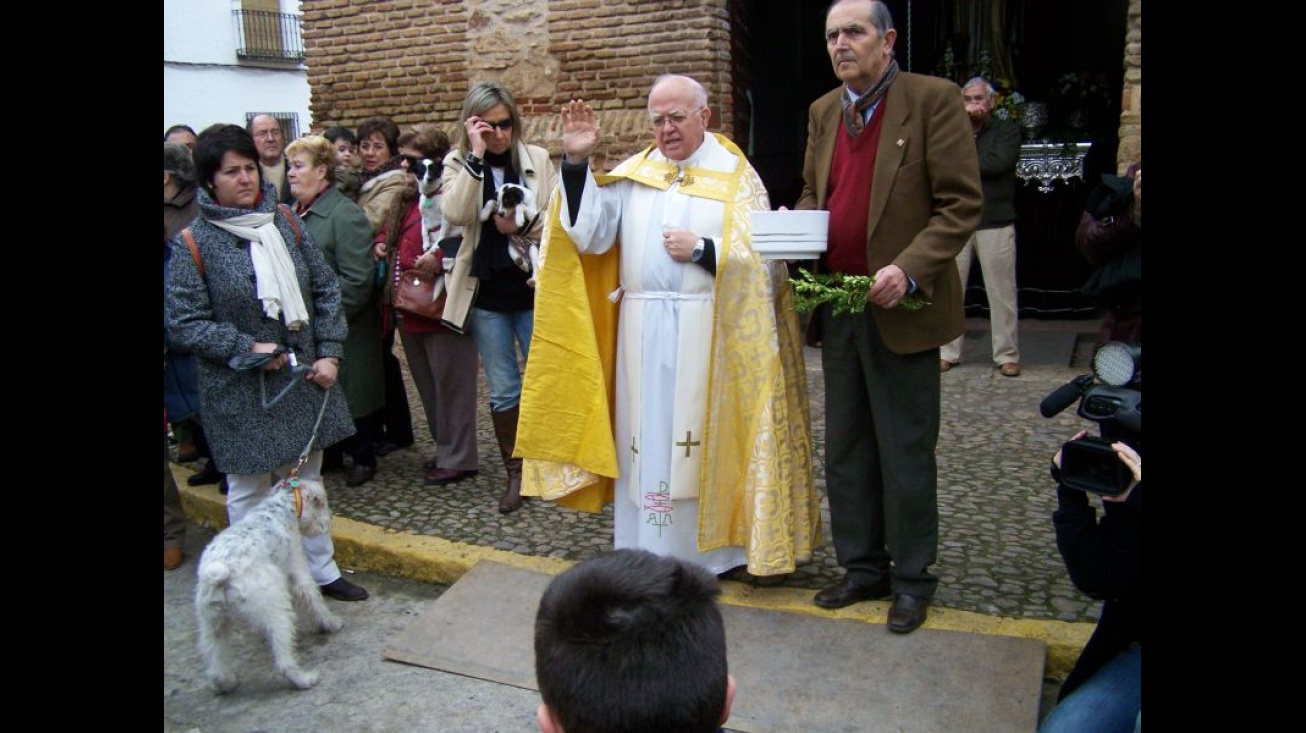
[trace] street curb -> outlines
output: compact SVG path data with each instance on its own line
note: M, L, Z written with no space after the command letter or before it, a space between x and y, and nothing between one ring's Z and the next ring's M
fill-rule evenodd
M433 583L453 584L481 560L488 560L553 576L572 566L574 561L527 555L421 535L400 532L337 516L332 523L335 558L340 566ZM1065 679L1096 624L1039 619L1017 619L933 606L924 627L928 629L1033 639L1046 644L1045 678L1060 681ZM877 624L885 624L890 605L889 601L865 601L839 610L826 610L812 605L810 589L790 588L758 588L738 581L722 581L722 602L732 605ZM216 531L227 526L225 498L214 484L190 488L185 481L194 472L174 464L170 466L177 481L184 509L189 520Z

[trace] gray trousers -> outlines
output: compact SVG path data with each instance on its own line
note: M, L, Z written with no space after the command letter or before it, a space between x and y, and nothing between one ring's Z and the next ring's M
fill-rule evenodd
M409 333L401 330L399 334L411 376L420 396L426 420L436 446L436 458L438 467L451 470L479 470L479 457L476 431L478 352L475 340L470 335L451 332Z
M936 447L940 421L941 391L938 348L908 355L893 354L882 341L870 306L861 314L834 316L827 305L820 309L826 418L826 477L833 541L838 561L853 582L867 587L891 576L893 591L932 599L938 580L927 570L937 559L938 528Z

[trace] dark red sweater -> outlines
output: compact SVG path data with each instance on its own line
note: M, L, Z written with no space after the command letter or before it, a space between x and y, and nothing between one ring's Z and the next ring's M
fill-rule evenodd
M855 139L849 135L845 126L840 123L832 158L826 207L830 213L828 250L823 259L827 271L857 275L869 275L867 261L867 234L870 197L885 104L882 98L859 136Z

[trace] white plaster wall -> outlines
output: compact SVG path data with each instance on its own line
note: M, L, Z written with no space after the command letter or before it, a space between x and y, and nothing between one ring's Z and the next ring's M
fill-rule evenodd
M292 112L297 114L301 134L311 128L310 92L304 65L272 64L254 65L239 62L236 56L237 36L233 10L241 8L239 0L164 0L164 103L163 130L174 124L187 124L199 131L211 124L219 122L244 125L246 112ZM281 0L282 12L300 14L299 0Z

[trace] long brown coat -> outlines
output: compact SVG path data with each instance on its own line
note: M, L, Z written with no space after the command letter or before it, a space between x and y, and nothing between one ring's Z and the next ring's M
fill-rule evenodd
M916 353L943 345L964 332L963 289L954 260L979 223L983 204L976 147L958 86L945 79L902 72L889 88L882 103L885 107L869 206L867 237L867 261L871 274L890 264L896 264L915 282L930 305L917 311L873 308L879 330L887 346L897 354ZM795 209L821 209L826 207L829 174L836 136L842 123L842 85L818 99L810 106L804 170L804 187Z

